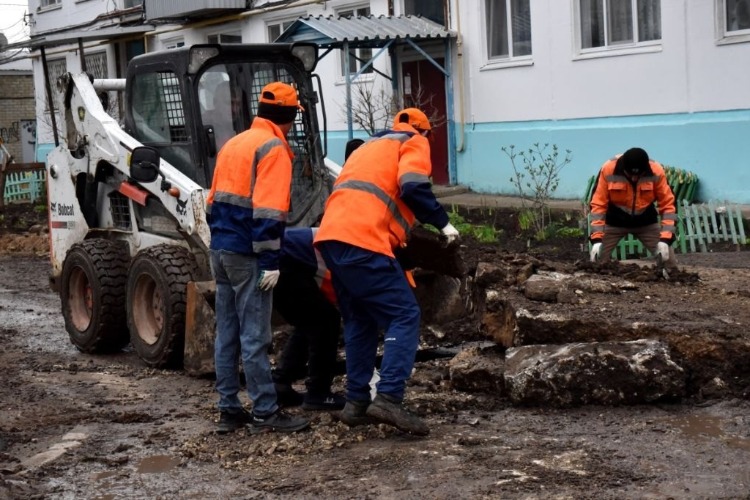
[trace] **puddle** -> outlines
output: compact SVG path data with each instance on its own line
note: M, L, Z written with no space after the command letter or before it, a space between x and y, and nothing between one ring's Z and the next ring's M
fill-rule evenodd
M166 455L160 455L145 458L140 463L137 469L137 473L162 473L170 471L179 464L179 460Z
M667 418L665 420L668 424L678 428L688 438L695 439L716 438L722 441L729 447L743 450L750 451L750 439L746 439L735 436L727 435L722 429L722 418L713 416L704 416L690 415L690 416Z

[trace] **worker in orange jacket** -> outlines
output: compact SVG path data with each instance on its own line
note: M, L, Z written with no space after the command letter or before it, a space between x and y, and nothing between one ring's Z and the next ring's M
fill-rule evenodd
M669 267L676 267L676 258L671 246L675 238L675 226L677 218L673 193L667 182L664 168L658 162L649 159L647 152L640 148L631 148L624 153L605 162L600 171L590 205L591 213L590 241L592 244L590 252L591 261L608 262L620 239L631 233L638 238L649 251Z
M281 431L292 432L307 428L309 420L289 415L279 409L268 354L271 338L272 291L279 278L279 253L289 209L293 155L286 138L301 107L295 89L286 83L273 82L262 88L257 113L249 129L229 139L219 152L207 203L211 236L211 267L216 283L216 310L217 330L215 344L216 389L219 394L220 417L217 432L222 433L230 432L247 425L251 432ZM248 395L253 404L252 416L245 411L238 397L240 386L238 362L241 355Z
M437 227L450 243L458 237L458 232L449 222L447 213L437 201L431 189L430 135L431 126L425 114L416 108L407 108L397 113L392 129L374 136L354 151L346 162L328 200L315 243L332 274L333 284L344 323L347 377L347 402L341 413L341 420L350 426L379 421L417 435L426 435L430 430L423 421L406 410L402 405L406 382L411 373L419 341L420 309L401 266L394 256L394 250L404 246L415 220ZM375 367L379 328L385 330L384 349L376 397L371 402L369 385Z

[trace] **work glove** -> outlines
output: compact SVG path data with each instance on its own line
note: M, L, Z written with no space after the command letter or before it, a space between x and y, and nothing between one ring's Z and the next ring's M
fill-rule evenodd
M269 291L273 289L276 285L279 279L280 274L280 270L261 270L260 276L258 280L257 287L261 290L265 291Z
M453 242L458 239L459 233L457 229L450 223L445 226L440 231L446 242L449 246Z
M657 245L657 254L661 257L661 261L662 263L668 261L670 257L669 246L667 243L660 241Z
M590 261L593 262L597 262L600 257L601 250L602 244L601 242L597 242L592 244L592 246L590 250Z

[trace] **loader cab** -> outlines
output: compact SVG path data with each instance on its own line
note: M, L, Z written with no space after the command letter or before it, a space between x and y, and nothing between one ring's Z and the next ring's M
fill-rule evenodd
M127 75L125 124L127 131L143 144L156 148L164 159L202 187L210 187L218 153L227 140L249 128L256 113L259 94L265 85L275 80L295 85L305 112L299 114L287 138L294 155L292 193L289 222L293 224L302 217L321 192L327 179L316 112L317 98L312 86L311 73L317 61L317 47L309 44L234 44L228 45L206 44L138 56L130 62Z

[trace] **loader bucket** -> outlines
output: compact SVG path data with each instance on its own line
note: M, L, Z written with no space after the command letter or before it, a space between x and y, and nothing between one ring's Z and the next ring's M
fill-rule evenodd
M185 371L192 376L206 376L214 374L214 350L215 328L216 321L215 316L215 303L216 287L214 281L205 281L199 282L189 281L187 287L187 298L185 328L185 340L183 364Z

